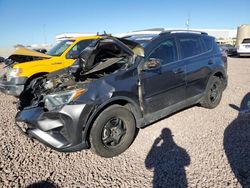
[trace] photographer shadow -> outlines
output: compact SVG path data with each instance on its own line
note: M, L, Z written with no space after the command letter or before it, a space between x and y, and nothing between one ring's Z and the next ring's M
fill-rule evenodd
M35 183L34 183L27 186L26 188L58 188L60 187L53 182L49 181L40 181Z
M170 129L164 128L161 135L155 141L152 147L145 160L145 164L146 168L150 169L154 169L153 187L165 187L163 188L170 187L187 187L188 185L186 177L185 166L188 166L190 163L190 158L186 150L180 147L174 142Z
M224 143L223 141L225 151L228 161L235 176L240 184L244 187L250 187L250 91L243 99L241 103L240 108L232 104L228 105L239 112L237 117L229 125L225 130L224 135Z

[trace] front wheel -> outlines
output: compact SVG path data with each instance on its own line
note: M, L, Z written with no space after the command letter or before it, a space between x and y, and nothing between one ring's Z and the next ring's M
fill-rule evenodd
M133 115L129 110L122 106L118 105L112 105L99 114L98 118L94 122L90 132L90 139L91 150L98 155L102 156L107 158L116 156L120 154L126 150L132 143L136 135L136 126L135 119Z
M34 97L35 97L33 91L34 84L36 84L37 80L42 79L42 77L37 77L33 79L28 83L26 83L26 85L24 89L21 94L20 93L19 100L18 109L21 110L26 107L31 105L31 103Z
M223 85L221 79L219 77L213 76L209 79L207 86L204 96L201 102L201 106L211 109L216 107L220 103L222 96L223 89Z

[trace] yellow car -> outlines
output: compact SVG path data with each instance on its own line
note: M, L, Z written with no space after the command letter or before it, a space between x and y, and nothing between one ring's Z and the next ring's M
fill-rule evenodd
M8 63L6 67L7 70L5 75L1 78L0 83L0 91L10 95L17 96L23 91L25 87L29 85L33 79L37 78L49 73L60 69L65 68L73 64L74 60L78 57L79 53L85 48L94 40L102 37L100 36L87 36L83 37L70 38L62 41L56 45L50 50L45 54L41 53L25 48L20 48L15 51L8 59L12 61L12 63Z

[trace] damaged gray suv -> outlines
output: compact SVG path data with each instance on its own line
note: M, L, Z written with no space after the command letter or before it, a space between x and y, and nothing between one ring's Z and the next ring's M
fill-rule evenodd
M223 90L227 87L227 60L221 53L219 48L212 37L203 32L189 31L163 31L159 34L140 34L117 38L105 35L101 39L93 40L89 46L83 50L80 56L71 67L53 73L33 81L27 89L20 95L19 110L16 116L16 125L28 136L35 139L56 150L64 152L70 152L90 148L97 154L104 157L113 157L125 151L132 143L139 129L179 110L195 104L208 108L215 108L220 102Z

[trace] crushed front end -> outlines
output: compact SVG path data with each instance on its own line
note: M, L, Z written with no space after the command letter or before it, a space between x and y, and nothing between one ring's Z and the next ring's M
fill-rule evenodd
M84 87L88 83L87 81L79 83L75 81L74 77L66 72L63 74L56 74L36 80L31 87L20 95L20 102L18 105L19 111L16 116L16 124L22 132L23 132L28 136L36 139L48 146L56 150L65 152L82 150L89 147L86 141L83 137L84 126L93 110L94 104L77 103L76 100L80 95L87 91Z
M66 152L73 151L77 151L88 147L87 129L86 127L95 111L102 103L110 98L115 90L105 79L114 79L113 74L122 70L125 71L134 62L134 53L124 44L120 41L111 37L107 37L98 40L84 50L72 66L49 74L41 78L36 79L26 90L21 93L18 106L19 111L16 116L16 125L28 136L36 139L48 146L56 150Z

